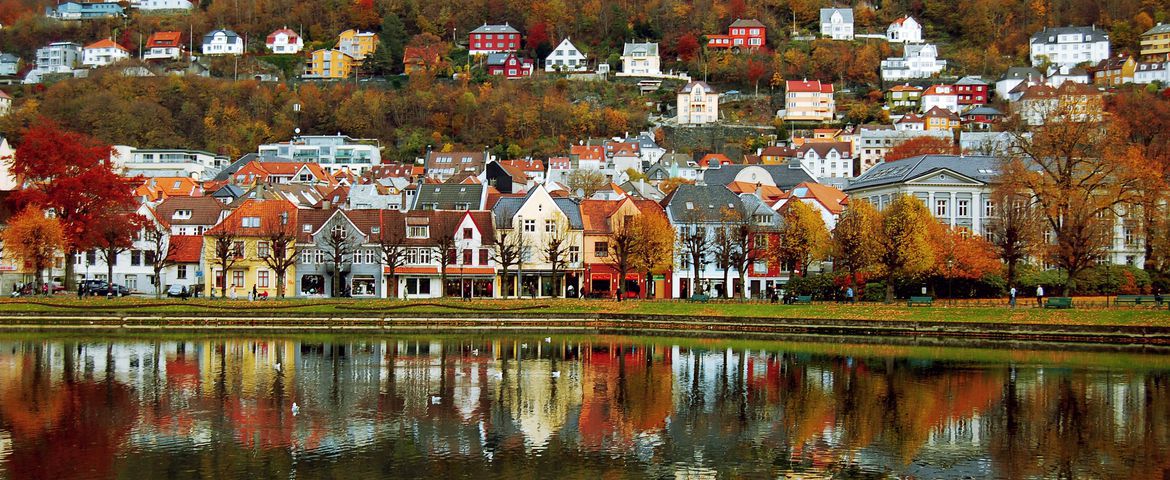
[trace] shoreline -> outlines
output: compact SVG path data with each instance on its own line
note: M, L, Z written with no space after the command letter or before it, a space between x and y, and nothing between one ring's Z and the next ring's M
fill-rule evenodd
M815 338L841 340L880 338L952 343L958 341L973 343L994 342L1028 342L1083 345L1170 346L1170 327L1114 325L1062 325L1029 323L968 322L802 318L788 318L601 313L587 314L559 313L542 314L529 311L512 313L435 312L391 315L363 315L358 312L342 315L303 314L251 316L224 314L103 314L99 312L64 314L33 312L18 314L0 313L0 333L269 333L394 334L483 333L683 336L707 338Z

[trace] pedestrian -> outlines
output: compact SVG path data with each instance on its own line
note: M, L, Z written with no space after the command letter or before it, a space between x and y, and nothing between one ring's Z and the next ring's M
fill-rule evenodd
M79 300L81 299L85 296L86 286L84 283L80 285L79 284L77 295Z
M183 301L187 301L189 298L189 292L188 288L186 285L182 286L180 296Z
M616 294L615 299L617 302L621 302L622 296L622 290L620 287L616 290Z
M575 298L575 289L573 285L568 285L566 293L567 298Z
M854 303L854 292L851 286L846 289L846 302L851 304Z
M1036 291L1037 306L1042 308L1043 304L1044 290L1042 285L1038 285Z
M1009 289L1009 302L1010 308L1015 308L1017 299L1017 290L1014 286Z

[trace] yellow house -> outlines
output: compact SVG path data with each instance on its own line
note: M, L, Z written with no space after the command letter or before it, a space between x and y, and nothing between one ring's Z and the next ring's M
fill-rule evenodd
M961 124L959 116L953 112L939 107L934 107L922 115L925 121L925 130L954 130L960 128Z
M374 52L378 43L378 38L377 34L370 32L361 32L355 29L351 29L343 32L339 35L338 49L343 53L350 55L354 60L362 60L368 55Z
M310 79L343 79L349 77L354 66L355 61L353 57L345 53L338 50L333 50L322 49L313 51L307 64L303 78Z
M248 200L218 224L204 234L203 256L204 288L209 295L225 295L231 298L247 298L252 291L274 298L279 294L278 286L281 281L272 265L265 259L281 258L281 248L273 242L283 232L290 249L295 248L297 233L297 208L286 200ZM296 251L286 251L286 268L283 280L285 296L294 294Z
M1164 61L1170 59L1170 24L1165 24L1160 23L1140 36L1140 53L1145 61Z

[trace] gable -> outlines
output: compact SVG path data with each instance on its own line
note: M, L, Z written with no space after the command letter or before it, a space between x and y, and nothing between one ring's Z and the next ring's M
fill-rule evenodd
M943 169L939 170L933 170L923 175L906 180L906 184L940 184L977 186L984 185L984 183L960 174L948 169Z

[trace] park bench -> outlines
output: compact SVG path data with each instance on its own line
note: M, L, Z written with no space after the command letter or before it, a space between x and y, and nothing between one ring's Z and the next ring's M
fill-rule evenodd
M907 300L908 307L919 306L931 306L933 303L933 297L929 296L912 296Z
M1050 297L1046 299L1044 307L1047 308L1068 309L1073 308L1073 303L1071 297Z
M697 294L690 296L689 301L693 302L697 302L706 303L710 300L709 296L705 294Z
M802 304L811 305L812 301L812 295L803 295L801 296L796 296L792 302L794 304Z
M1131 305L1154 304L1161 305L1163 299L1150 295L1118 295L1114 301L1114 305Z

